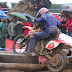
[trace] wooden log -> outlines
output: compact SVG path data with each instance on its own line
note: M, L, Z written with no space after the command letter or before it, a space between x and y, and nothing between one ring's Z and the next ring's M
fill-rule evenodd
M29 72L40 70L41 70L48 67L46 66L48 65L35 64L28 64L16 63L0 63L0 70L19 70Z
M39 57L38 56L34 56L30 57L26 55L22 54L14 54L11 52L12 53L8 52L0 52L0 62L7 63L23 63L34 64L38 64L39 62Z

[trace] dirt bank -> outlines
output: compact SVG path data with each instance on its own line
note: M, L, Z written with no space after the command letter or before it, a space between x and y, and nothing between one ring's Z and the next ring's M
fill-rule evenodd
M34 10L33 6L34 8L33 3L32 5L30 1L27 2L26 0L23 0L21 1L17 4L16 3L15 7L8 11L10 12L7 13L15 12L26 13L31 15L34 16Z

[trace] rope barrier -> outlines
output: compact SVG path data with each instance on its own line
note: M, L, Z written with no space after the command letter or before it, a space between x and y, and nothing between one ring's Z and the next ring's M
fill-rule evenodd
M11 50L13 49L5 48L1 48L0 46L0 50Z
M57 10L55 11L60 10L66 10L64 9L48 9L51 10ZM1 10L8 9L10 10L10 8L1 8ZM7 12L9 11L5 11L3 12Z
M51 10L66 10L64 9L48 9ZM10 8L1 8L2 10L5 9L12 9Z
M64 9L47 9L50 10L66 10Z
M66 10L64 9L48 9L51 11L56 10L54 11L62 10ZM10 10L10 8L1 8L1 10L7 9ZM7 13L9 11L3 11Z

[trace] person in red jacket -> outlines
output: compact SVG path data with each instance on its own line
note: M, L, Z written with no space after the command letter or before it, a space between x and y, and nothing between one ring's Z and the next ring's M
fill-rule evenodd
M29 17L26 17L28 22L29 23L24 23L25 26L30 26L31 28L31 22L29 21ZM25 35L27 35L29 31L28 29L25 29L24 32Z
M72 12L70 12L70 18L67 20L66 25L66 30L67 28L66 34L72 37Z
M0 11L2 9L1 5L0 7Z

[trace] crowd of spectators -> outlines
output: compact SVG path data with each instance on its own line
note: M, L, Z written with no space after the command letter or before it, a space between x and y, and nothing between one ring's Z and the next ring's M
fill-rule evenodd
M13 40L14 42L14 40L19 34L23 34L27 35L29 31L29 30L21 28L24 26L31 26L31 22L29 21L29 17L26 17L28 21L28 23L24 23L21 21L22 20L14 16L11 21L8 17L6 18L2 21L2 25L0 26L1 36L0 47L6 48L5 47L5 40L8 39Z
M66 16L62 11L61 14L62 16L61 17L62 19L60 28L61 32L66 34L72 37L72 11L71 10L67 13L70 15Z
M6 11L8 9L1 9L4 8L8 8L7 5L7 3L5 1L4 3L0 3L0 10Z

